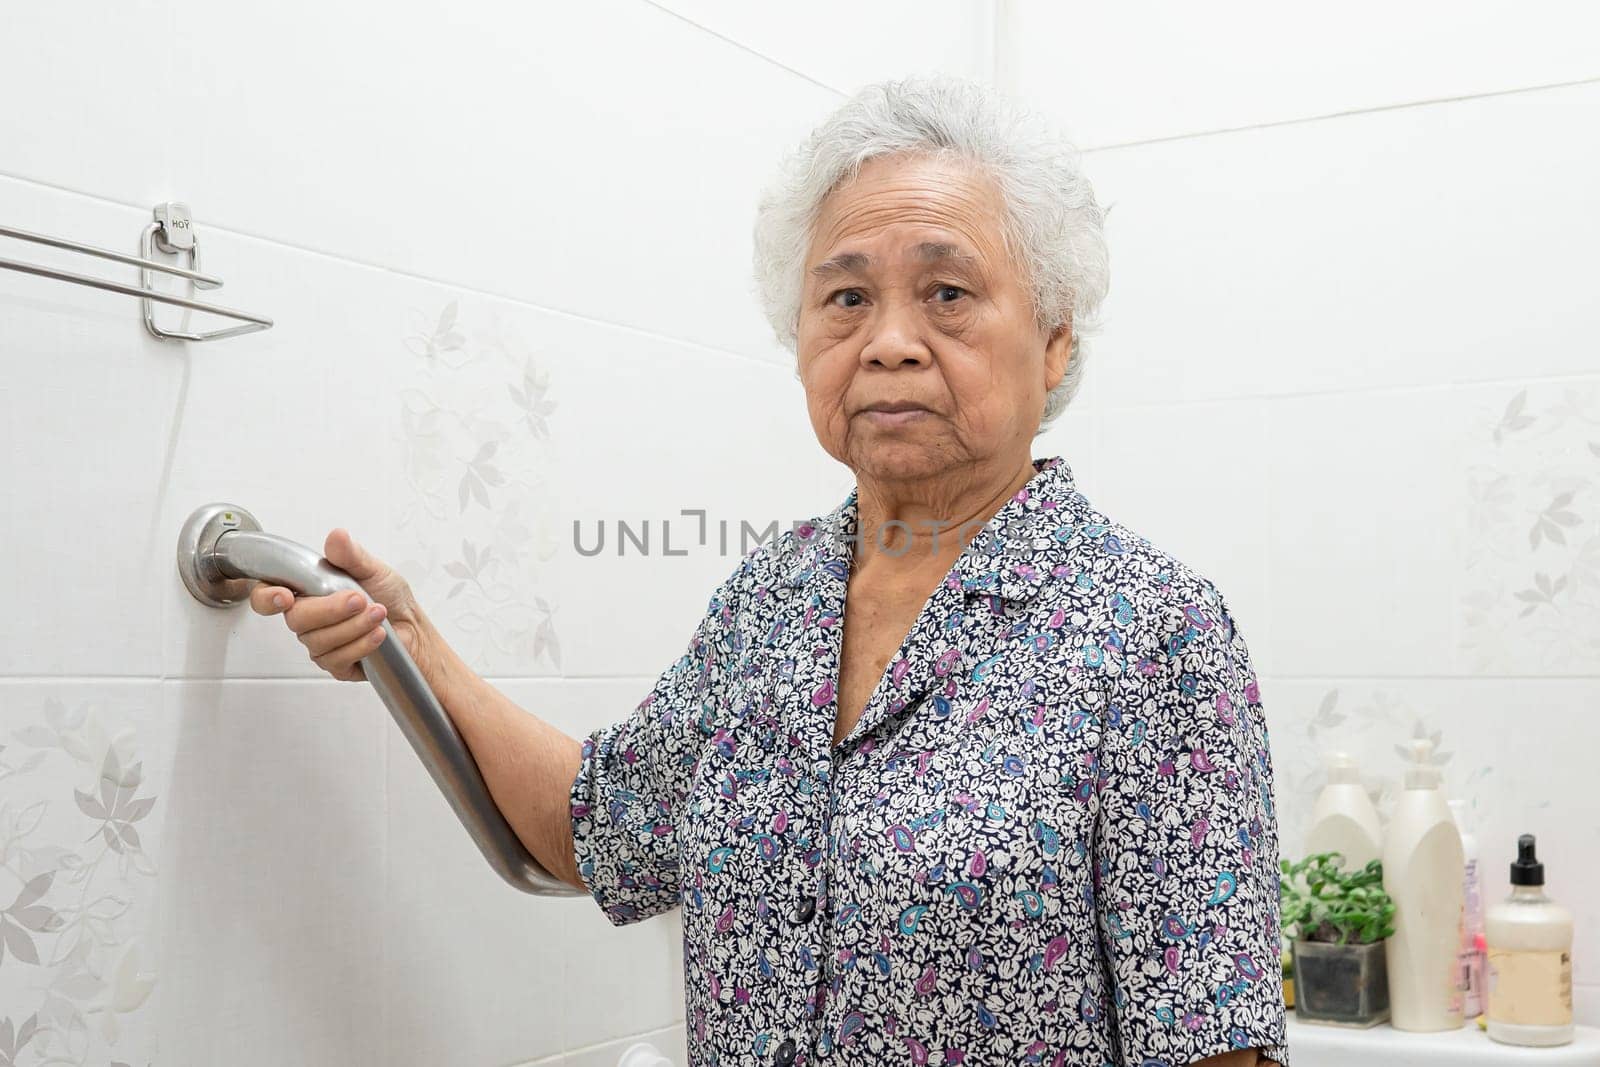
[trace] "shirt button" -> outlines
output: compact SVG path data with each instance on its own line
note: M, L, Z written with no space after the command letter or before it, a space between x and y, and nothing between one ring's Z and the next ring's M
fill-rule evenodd
M795 1043L792 1039L786 1039L776 1048L775 1061L778 1067L790 1067L794 1061L796 1048Z
M794 920L798 923L808 923L815 915L815 900L808 895L798 903L794 915Z

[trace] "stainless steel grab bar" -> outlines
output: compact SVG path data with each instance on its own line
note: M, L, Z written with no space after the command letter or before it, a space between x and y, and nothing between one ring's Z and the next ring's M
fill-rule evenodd
M493 800L467 745L386 618L382 624L387 638L360 663L365 674L490 865L513 887L537 895L583 895L580 890L554 877L528 852ZM349 589L366 595L359 583L308 547L279 536L263 533L257 519L243 508L215 502L195 510L182 527L177 546L177 567L187 588L198 601L213 607L229 607L246 600L256 580L283 586L303 595L323 596Z

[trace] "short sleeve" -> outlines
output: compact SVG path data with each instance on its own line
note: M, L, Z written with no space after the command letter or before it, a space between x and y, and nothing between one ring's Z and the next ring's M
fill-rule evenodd
M625 925L655 916L678 905L681 888L676 820L686 801L699 755L711 734L718 693L729 657L737 592L750 564L746 562L715 591L683 654L668 666L628 717L593 731L583 742L581 763L570 789L571 824L577 868L592 897L614 925Z
M1279 923L1279 853L1268 733L1255 672L1241 631L1220 594L1207 584L1184 605L1164 607L1165 621L1142 646L1128 645L1122 673L1110 686L1101 750L1101 807L1095 835L1097 921L1113 994L1122 1064L1184 1065L1228 1051L1253 1048L1287 1066Z

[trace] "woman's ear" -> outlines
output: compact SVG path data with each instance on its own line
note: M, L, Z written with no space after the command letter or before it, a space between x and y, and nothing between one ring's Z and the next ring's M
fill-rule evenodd
M1054 330L1046 342L1045 359L1045 386L1047 392L1057 386L1065 375L1071 356L1073 344L1073 333L1070 322Z

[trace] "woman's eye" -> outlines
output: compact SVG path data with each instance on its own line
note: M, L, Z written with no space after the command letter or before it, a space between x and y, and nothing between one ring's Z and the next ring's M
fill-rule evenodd
M854 307L859 305L861 294L856 290L842 290L836 293L830 298L830 302L837 306L844 307ZM854 302L841 303L841 298L854 298Z
M965 290L957 286L951 285L942 285L935 290L938 302L947 303L952 302L965 294ZM952 294L947 297L946 294Z

